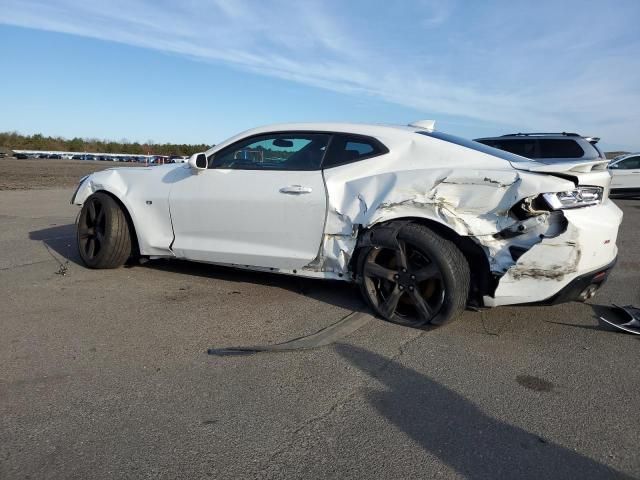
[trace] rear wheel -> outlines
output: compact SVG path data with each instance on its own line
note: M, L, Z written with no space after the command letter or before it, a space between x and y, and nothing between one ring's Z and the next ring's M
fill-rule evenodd
M77 230L77 239L79 252L82 259L88 267L99 269L116 268L124 265L131 254L132 248L131 236L126 216L119 204L110 196L105 193L99 192L90 196L84 203L78 219Z
M362 294L377 314L391 322L418 328L440 325L452 320L464 310L468 296L470 279L468 263L458 248L450 241L439 236L425 226L409 223L402 227L397 234L397 244L396 248L378 247L369 247L359 256L358 269Z

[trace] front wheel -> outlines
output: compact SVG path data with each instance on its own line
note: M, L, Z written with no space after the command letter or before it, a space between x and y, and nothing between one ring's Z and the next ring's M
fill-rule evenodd
M410 223L403 226L397 234L397 244L396 248L380 247L368 247L359 255L358 272L362 294L376 313L385 319L392 322L417 328L427 328L431 326L441 325L453 319L464 310L469 292L470 276L468 262L454 243L441 237L423 225Z
M77 240L80 257L89 268L101 269L116 268L124 265L131 254L132 245L128 222L124 212L118 203L109 194L98 192L87 198L83 205L78 219L77 230Z

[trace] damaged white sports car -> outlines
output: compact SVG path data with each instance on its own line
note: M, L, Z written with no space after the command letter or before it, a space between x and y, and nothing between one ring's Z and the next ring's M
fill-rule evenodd
M366 300L379 315L391 321L418 327L441 324L455 317L466 306L493 306L528 303L553 303L590 298L605 280L617 257L616 237L623 213L608 197L610 178L605 159L573 164L546 165L487 146L433 130L433 122L424 121L406 126L390 126L328 123L275 125L246 131L181 164L147 168L113 168L84 177L70 201L83 206L77 224L79 253L90 268L114 268L122 265L131 257L176 258L301 276L357 282Z

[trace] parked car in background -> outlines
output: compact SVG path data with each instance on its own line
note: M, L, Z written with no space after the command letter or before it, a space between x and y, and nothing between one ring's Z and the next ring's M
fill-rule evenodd
M475 141L486 145L539 161L546 164L551 164L561 162L568 162L602 160L607 159L596 145L600 138L595 137L584 137L576 133L563 133L520 133L503 135L498 137L488 137L475 139Z
M158 165L162 165L166 164L171 163L168 156L160 155L157 155L150 157L148 163L153 166Z
M169 158L169 162L167 163L185 163L187 162L189 157L188 156L172 155Z
M609 169L612 175L611 188L611 194L615 195L636 196L640 196L640 153L634 153L617 157L610 162Z
M616 237L623 213L607 196L611 179L605 159L549 165L434 130L432 121L400 126L327 123L274 125L249 130L190 158L188 164L174 164L150 168L111 168L82 178L70 202L82 206L77 223L77 241L81 258L89 268L116 268L132 257L175 258L306 277L355 282L374 312L393 322L419 327L439 325L457 316L467 304L483 307L537 302L547 304L589 299L604 282L617 257Z
M15 156L15 158L20 159L26 159L31 158L28 154L24 153L16 153Z

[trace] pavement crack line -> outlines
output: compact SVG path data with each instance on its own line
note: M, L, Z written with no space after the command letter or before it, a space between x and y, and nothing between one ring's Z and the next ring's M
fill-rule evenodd
M4 267L0 268L0 271L9 271L11 270L38 264L47 263L51 262L53 260L48 259L44 260L33 262L21 264L8 267Z
M329 417L356 396L363 385L359 385L351 390L350 392L333 403L328 409L323 412L304 421L291 432L289 441L283 446L277 449L271 453L263 464L264 466L260 469L259 474L263 474L267 469L275 460L279 456L289 450L294 445L294 441L293 437L306 428L312 425L317 424ZM399 360L406 353L406 348L420 339L428 331L421 331L421 332L399 345L397 354L389 359L369 376L372 379L376 379L393 363Z

